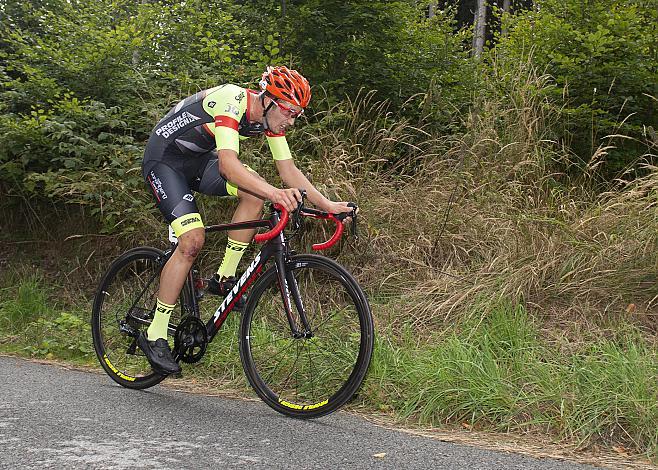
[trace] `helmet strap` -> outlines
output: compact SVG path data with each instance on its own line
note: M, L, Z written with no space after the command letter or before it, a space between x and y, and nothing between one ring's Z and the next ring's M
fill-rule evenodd
M268 93L264 92L263 91L260 95L261 104L264 109L263 114L263 124L265 129L268 130L269 126L267 120L267 112L275 105L274 100ZM265 109L264 101L266 94L271 100L271 101L269 105Z

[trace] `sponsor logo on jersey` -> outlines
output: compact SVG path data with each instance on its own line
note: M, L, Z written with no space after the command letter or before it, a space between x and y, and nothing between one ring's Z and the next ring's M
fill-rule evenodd
M160 179L155 175L154 171L150 171L150 181L152 186L155 193L160 196L161 199L167 199L167 195L162 186L162 183Z
M244 100L245 95L244 91L241 91L236 97L235 95L235 99L239 102L241 102L243 98Z
M193 195L188 193L183 196L183 199L189 202L192 202L194 199Z
M239 115L239 111L237 107L231 104L228 104L225 110L225 112L233 114L236 116L238 116Z
M200 118L186 111L175 117L160 127L155 131L156 135L161 136L167 138L174 133L180 129L196 121L200 120Z
M216 103L215 101L211 101L207 103L209 108L215 108L213 107L217 104Z

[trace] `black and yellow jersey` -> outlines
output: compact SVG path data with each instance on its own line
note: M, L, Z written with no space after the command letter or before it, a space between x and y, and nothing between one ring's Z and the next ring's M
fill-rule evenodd
M239 154L239 144L241 139L264 134L267 139L274 160L284 160L292 158L286 139L284 134L274 134L264 128L263 124L250 122L250 109L248 95L258 93L235 85L227 84L199 92L181 101L168 112L153 129L146 148L146 155L152 158L158 156L199 156L214 150L230 149Z

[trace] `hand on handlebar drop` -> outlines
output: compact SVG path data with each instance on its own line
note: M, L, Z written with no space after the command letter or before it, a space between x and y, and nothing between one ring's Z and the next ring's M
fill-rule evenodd
M302 198L299 190L295 188L290 188L286 189L276 189L269 198L272 203L276 203L281 205L289 212L294 211L297 207L299 202L301 202Z
M352 203L346 201L340 202L335 202L331 201L325 208L326 211L334 214L345 213L349 213L353 211L353 207L348 204ZM343 221L343 225L351 221L351 217L347 217ZM358 214L358 207L357 212Z

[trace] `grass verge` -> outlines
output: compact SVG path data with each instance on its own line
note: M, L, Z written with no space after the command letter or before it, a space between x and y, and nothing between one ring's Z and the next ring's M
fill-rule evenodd
M521 305L502 301L482 302L475 307L478 311L453 327L420 338L411 326L396 330L380 326L370 373L355 405L367 410L392 413L400 420L435 426L456 426L475 431L493 431L547 434L553 440L578 449L595 445L620 448L658 462L658 353L636 327L625 323L618 324L609 337L585 342L570 349L563 348L546 338L536 322ZM30 275L3 289L0 308L0 352L50 359L57 358L81 364L96 365L88 325L88 308L68 309L52 300L54 291L40 276ZM237 341L238 316L232 316L220 332L200 364L185 368L185 375L212 387L250 395L240 364ZM387 309L385 305L375 305L375 312Z

